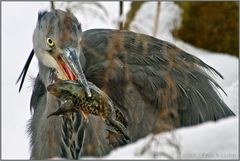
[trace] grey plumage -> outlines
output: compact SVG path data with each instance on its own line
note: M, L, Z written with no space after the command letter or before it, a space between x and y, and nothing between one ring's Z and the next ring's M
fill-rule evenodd
M225 116L232 115L234 114L221 99L215 88L221 88L214 79L209 76L204 70L210 71L221 77L221 74L211 67L196 57L189 54L181 50L175 46L167 42L162 41L152 37L127 31L123 31L99 29L84 31L82 37L83 50L87 61L87 66L85 70L86 77L91 81L100 86L104 86L98 82L105 79L101 77L106 69L106 64L102 60L108 61L105 57L108 52L106 50L109 43L114 42L114 38L122 37L123 41L118 44L119 48L115 49L117 53L115 58L122 62L124 65L124 56L127 57L128 74L131 75L131 82L143 98L148 101L157 108L161 109L164 101L159 95L155 94L158 90L162 91L166 88L170 86L170 81L172 84L172 88L167 98L171 98L173 94L176 94L176 99L174 103L179 106L178 109L180 120L180 126L185 126L192 125L211 120L216 120ZM119 82L124 82L124 72L119 71L116 68L114 76L110 82L110 87L119 87ZM145 53L139 50L145 48L140 44L143 44L143 40L147 42L146 47L147 52ZM117 91L111 94L111 89L109 95L116 95ZM119 97L116 97L116 101L112 96L113 100L117 102ZM169 104L173 101L170 99L168 103ZM124 55L125 50L127 54ZM114 80L118 80L115 83ZM89 47L91 51L88 50Z
M208 73L207 75L206 70L210 71L221 77L220 73L196 57L187 53L170 43L149 36L128 31L123 31L107 29L98 29L88 30L81 33L80 25L74 16L69 13L58 10L50 12L39 13L38 24L35 30L34 39L34 51L39 61L39 73L35 81L31 101L31 108L34 112L29 124L29 131L31 138L31 145L32 149L31 154L31 159L44 159L52 157L64 157L70 159L78 159L82 156L102 156L108 153L115 147L125 145L120 136L113 132L99 117L89 115L88 121L83 119L81 113L68 114L62 117L55 117L47 119L48 114L52 113L58 109L60 104L58 100L47 92L46 87L53 82L49 77L53 71L60 70L51 63L53 54L49 50L43 50L45 47L43 42L50 33L56 42L56 48L62 49L70 46L76 48L77 51L81 50L79 57L82 66L87 80L93 83L105 92L121 110L128 121L128 125L127 129L130 137L133 142L149 134L197 124L207 121L215 120L234 115L233 113L222 100L217 92L217 88L221 88ZM28 65L24 67L22 76L23 76L22 82L27 71Z

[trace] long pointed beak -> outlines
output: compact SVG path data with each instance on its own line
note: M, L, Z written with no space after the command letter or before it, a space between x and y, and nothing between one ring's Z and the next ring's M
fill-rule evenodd
M79 58L77 54L77 50L74 48L65 48L61 54L60 52L60 56L62 59L72 71L75 76L76 76L78 81L82 83L86 90L87 96L90 97L92 96L85 76L83 72L81 64L79 60Z

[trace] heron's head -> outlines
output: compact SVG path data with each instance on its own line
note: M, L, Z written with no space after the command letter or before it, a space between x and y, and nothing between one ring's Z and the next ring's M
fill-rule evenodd
M47 11L39 13L36 27L34 31L33 37L33 41L34 51L39 61L45 66L54 69L59 79L65 79L76 80L77 78L76 74L80 64L79 58L80 56L80 47L81 31L81 27L76 17L72 13L59 10L54 10L48 13Z
M82 70L82 64L85 62L83 54L81 52L80 42L81 38L81 27L76 17L72 13L59 10L54 10L50 12L45 12L39 13L38 17L38 21L33 35L33 41L34 51L40 63L45 66L54 70L50 70L54 72L48 72L50 76L54 76L51 78L56 78L66 80L78 80L86 87L86 91L90 97L91 95L87 82ZM53 82L49 81L51 82L44 85L48 85ZM47 79L45 74L44 79Z

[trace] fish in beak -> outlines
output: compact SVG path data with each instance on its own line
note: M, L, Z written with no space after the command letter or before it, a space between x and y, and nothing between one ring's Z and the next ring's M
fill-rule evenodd
M85 76L83 72L82 66L79 59L79 54L78 54L76 49L71 47L69 48L65 48L60 52L59 56L55 57L54 57L60 67L61 72L57 71L60 73L64 73L65 77L65 79L70 80L76 80L82 84L84 86L88 97L92 97L88 83ZM59 76L61 78L62 76L63 75Z

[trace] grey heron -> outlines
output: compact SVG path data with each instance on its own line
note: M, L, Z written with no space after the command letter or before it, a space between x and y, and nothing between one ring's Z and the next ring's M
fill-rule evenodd
M210 71L221 77L221 74L198 58L178 48L174 45L165 41L160 40L150 36L129 31L108 29L93 29L82 32L80 24L77 19L72 13L59 10L54 10L49 12L45 11L39 13L36 27L33 36L33 49L17 81L21 81L19 92L21 90L28 68L34 53L38 59L39 71L34 83L30 105L30 109L34 112L29 123L29 132L31 139L31 159L43 159L55 157L61 157L71 159L78 159L83 156L102 156L107 154L114 148L128 144L122 136L110 130L104 121L97 116L89 115L87 120L83 119L83 114L78 112L66 114L62 116L46 117L60 108L60 101L48 92L47 87L55 83L56 79L69 80L74 81L79 79L79 84L83 84L87 97L91 97L91 93L88 86L87 81L91 82L107 94L112 101L122 111L128 122L127 129L131 142L133 142L151 133L157 133L181 127L194 125L209 121L215 121L222 118L235 115L223 101L217 92L217 88L222 89L218 84L206 71Z

